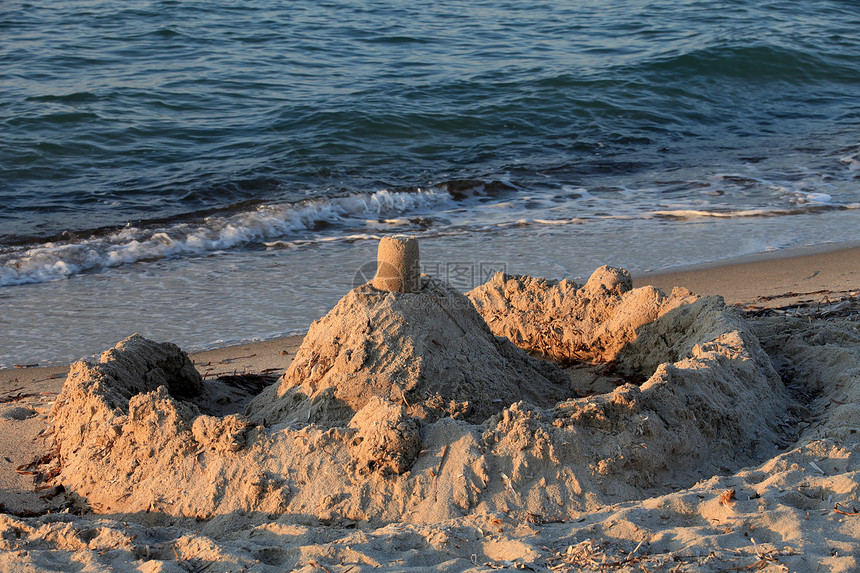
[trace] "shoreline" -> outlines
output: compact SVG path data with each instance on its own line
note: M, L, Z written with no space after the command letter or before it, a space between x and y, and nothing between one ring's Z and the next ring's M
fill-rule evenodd
M633 274L634 287L652 285L669 294L674 287L684 287L696 294L723 296L727 304L762 307L773 307L805 302L825 301L856 295L860 289L860 243L841 243L834 245L796 248L745 256L721 261L680 267L675 269ZM218 365L213 374L229 373L233 370L258 372L267 368L288 367L279 352L286 350L293 356L305 335L301 334L266 340L219 347L188 353L197 365L209 362ZM23 385L50 381L68 371L69 365L48 365L44 366L0 369L0 392L6 392L15 387L16 380ZM103 352L106 348L90 350L92 354Z

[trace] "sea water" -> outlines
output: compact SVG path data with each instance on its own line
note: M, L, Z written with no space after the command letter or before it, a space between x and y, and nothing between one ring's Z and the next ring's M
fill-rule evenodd
M419 237L424 270L466 291L500 271L583 280L597 265L610 264L642 272L798 246L857 241L860 211L860 3L843 0L784 1L584 0L566 2L218 0L10 1L0 11L0 365L63 363L106 348L133 332L197 349L303 331L352 287L371 276L377 238L405 232Z

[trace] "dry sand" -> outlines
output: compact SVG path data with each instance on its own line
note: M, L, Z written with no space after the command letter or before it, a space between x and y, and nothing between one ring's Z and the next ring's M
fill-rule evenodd
M786 306L797 302L822 303L845 296L860 287L860 246L853 245L838 250L828 249L824 247L796 249L739 258L721 264L699 265L671 272L642 274L633 282L638 285L653 285L664 290L670 290L675 286L683 286L701 295L717 294L724 297L727 303L761 307Z
M123 377L109 368L98 385L94 373L77 366L80 394L57 399L68 369L22 368L0 372L0 546L0 570L302 571L481 571L495 569L630 571L721 571L730 570L855 571L860 569L860 442L860 249L774 259L635 279L633 291L623 274L605 271L585 287L516 277L498 277L471 295L487 324L455 295L436 286L432 336L421 338L401 297L381 302L392 325L332 344L321 332L353 323L361 306L342 301L339 313L320 321L300 350L301 337L223 349L191 356L204 388L187 404L164 391L117 397L106 377ZM550 386L568 381L568 399L511 403L511 396L483 397L512 362ZM335 395L355 375L369 369L404 382L386 396ZM410 361L367 355L354 370L346 362L368 341ZM30 470L59 474L49 488L35 493ZM231 425L222 417L248 402L268 383L268 389ZM674 288L687 287L697 294L724 294L737 309ZM60 468L52 451L58 434L68 446ZM439 338L459 340L456 354L439 353ZM108 394L116 401L83 430L75 426L92 419ZM515 346L559 363L538 365ZM66 422L49 435L52 407ZM514 344L493 343L488 331L508 336ZM475 390L463 396L453 392L465 383ZM122 439L136 434L138 447ZM46 464L26 465L42 455ZM151 414L160 422L145 429Z

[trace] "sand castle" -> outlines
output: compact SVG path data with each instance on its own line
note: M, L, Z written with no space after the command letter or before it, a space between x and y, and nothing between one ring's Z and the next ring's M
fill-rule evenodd
M556 518L614 501L651 496L758 460L776 450L788 401L778 375L741 317L718 298L699 298L679 289L668 295L650 287L633 289L626 271L602 266L585 285L500 274L465 296L435 278L417 274L418 250L415 239L382 240L377 277L351 291L325 316L313 324L285 375L241 409L224 415L209 408L220 382L201 379L180 349L134 336L105 353L97 364L75 363L52 413L60 463L56 482L92 510L115 513L146 511L205 518L243 510L290 515L298 522L332 523L347 520L430 522L476 512L502 511ZM163 491L182 492L165 501Z
M468 298L435 278L418 275L418 251L416 239L395 237L380 241L378 272L372 282L351 290L326 316L312 324L296 357L278 385L273 386L251 402L246 413L252 421L265 425L306 422L336 426L346 424L375 397L400 405L408 415L426 423L447 417L479 423L512 403L525 399L536 405L550 406L570 395L564 374L553 364L533 358L518 350L508 339L495 337Z

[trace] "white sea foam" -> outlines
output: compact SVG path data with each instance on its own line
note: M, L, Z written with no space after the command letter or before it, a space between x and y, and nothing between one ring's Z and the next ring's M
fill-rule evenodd
M581 199L595 199L594 195L591 194L585 187L568 185L562 185L561 188L566 193L579 195Z
M849 170L854 171L860 170L860 160L858 160L858 156L860 156L860 154L856 154L847 156L840 158L841 162L846 163Z
M833 198L830 194L824 193L813 192L811 193L806 193L804 199L809 202L816 203L828 204L832 202Z
M554 227L583 224L596 225L601 221L686 221L775 217L834 210L857 209L857 203L842 203L857 197L840 187L816 181L778 185L735 175L713 175L712 180L764 186L771 192L767 201L749 202L733 188L715 195L676 196L645 187L632 191L616 186L608 192L569 185L561 185L561 190L578 196L572 200L558 200L559 187L507 195L498 202L476 197L455 201L447 191L434 188L409 192L386 190L335 197L310 199L296 203L266 205L230 215L213 216L196 223L180 223L154 228L127 227L104 236L67 242L45 243L28 249L12 247L0 254L0 286L44 282L135 263L216 253L253 243L271 250L303 248L313 244L370 240L391 232L416 232L426 238L487 232L518 227Z
M770 216L782 214L789 214L784 210L753 209L726 211L687 209L676 209L674 210L662 210L652 211L648 214L653 217L683 219L708 218L733 218Z
M289 204L265 205L252 210L222 217L210 217L197 224L179 224L157 229L144 229L128 226L109 235L68 243L46 243L24 250L10 251L0 256L0 286L36 283L66 278L83 272L147 260L154 260L219 251L256 241L274 242L295 233L312 229L320 222L337 223L357 218L363 221L370 213L378 216L397 215L441 205L451 201L451 196L444 190L420 190L413 192L397 192L382 190L373 193L355 194L340 197L315 199Z
M542 219L536 218L531 220L535 223L545 225L556 226L574 224L578 223L582 221L581 219Z

